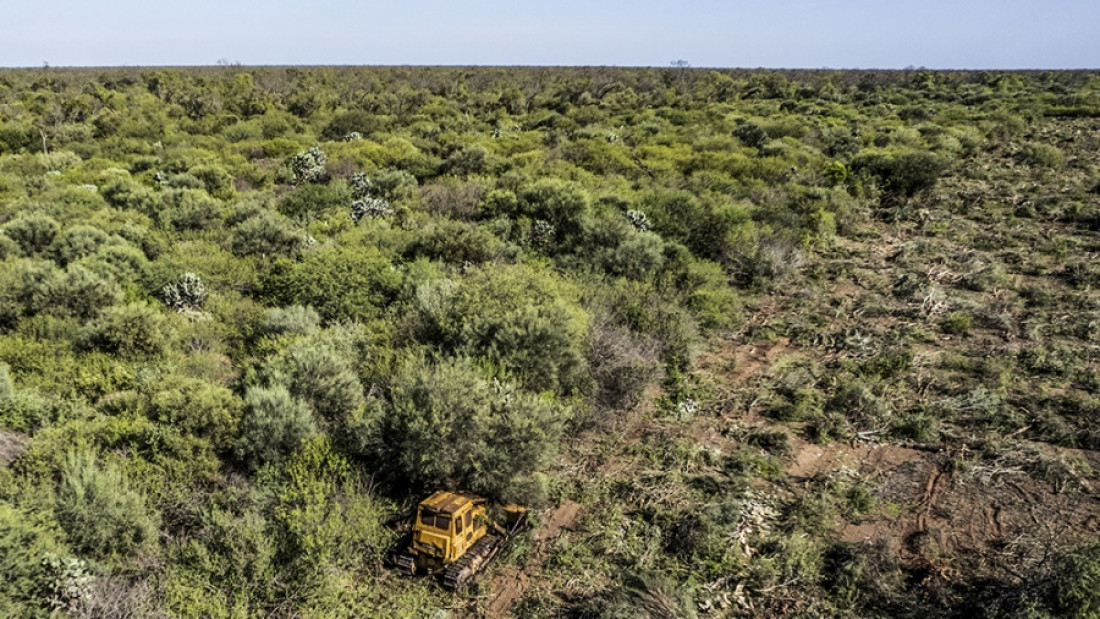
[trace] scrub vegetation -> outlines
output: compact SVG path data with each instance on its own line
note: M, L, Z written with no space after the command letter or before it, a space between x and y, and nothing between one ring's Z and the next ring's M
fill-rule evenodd
M700 69L222 68L0 71L0 615L94 617L1100 617L1100 75L1091 72L717 71ZM466 592L451 595L426 579L403 579L392 570L417 502L440 487L530 506L536 523Z

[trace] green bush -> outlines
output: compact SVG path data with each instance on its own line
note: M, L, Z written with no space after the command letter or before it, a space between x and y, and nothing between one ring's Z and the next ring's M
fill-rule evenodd
M128 555L156 542L157 523L147 507L144 498L130 487L127 479L118 465L98 463L95 455L85 451L77 451L67 454L57 495L57 511L58 519L74 550L98 559L106 559Z
M52 218L41 214L32 213L21 215L3 226L3 233L18 244L25 254L36 254L44 251L51 245L61 229L60 225Z
M523 480L542 470L557 447L559 435L569 412L549 399L525 393L504 382L487 380L468 359L433 360L409 359L402 364L390 385L390 405L380 422L380 462L398 479L423 487L464 488L498 498L523 499L515 495Z
M417 178L412 174L403 170L392 169L377 173L372 180L373 190L380 197L391 202L405 201L415 195L418 185Z
M277 524L281 559L292 561L293 573L309 585L317 570L330 569L334 566L353 568L378 568L397 536L384 524L395 515L392 506L363 487L347 461L322 439L316 438L307 442L289 458L284 468L285 481L279 491L274 517Z
M329 215L338 210L343 211L351 201L352 195L347 186L340 183L333 183L328 185L312 184L302 185L287 193L281 197L277 205L279 212L292 219L311 219Z
M519 212L533 219L549 223L555 231L553 241L557 243L563 243L567 248L571 239L581 232L583 221L588 212L590 199L586 191L577 184L554 178L540 180L522 190L519 194Z
M550 390L563 395L577 395L589 393L592 387L584 355L590 316L579 304L579 291L570 283L546 270L515 265L491 267L471 272L455 293L443 325L444 335L457 349L473 355L486 357L528 389L536 392Z
M94 253L101 247L111 240L107 234L98 228L87 225L78 225L67 229L50 244L49 251L51 258L60 265L63 266Z
M1054 571L1047 603L1060 616L1069 617L1092 618L1100 617L1100 545L1094 542L1080 546L1061 557Z
M162 354L167 347L170 336L169 326L164 316L150 305L140 303L107 308L84 329L81 340L86 347L128 357L153 357Z
M224 208L222 204L203 191L192 189L178 189L166 191L162 195L164 208L156 214L161 224L179 231L193 231L210 230L220 225L224 215Z
M269 211L263 211L241 223L233 230L232 251L236 256L293 257L305 244L305 235L297 230L285 219Z
M377 317L398 293L402 278L387 258L377 250L365 247L326 247L308 254L302 263L279 260L263 283L263 298L277 305L308 305L314 307L325 320L367 320Z
M284 334L311 335L319 329L320 317L312 307L305 307L298 305L281 308L270 308L264 311L263 318L259 328L260 333L271 336L278 336Z
M908 198L933 187L947 167L947 161L941 156L929 151L886 149L868 149L859 153L854 159L852 165L854 170L867 173L877 179L885 191L902 198Z
M72 316L81 320L90 320L102 309L120 302L123 295L118 285L112 280L103 278L81 265L75 264L47 282L47 295L49 299L48 313L59 316Z
M45 595L49 578L44 562L48 557L66 554L64 544L60 541L64 535L57 524L43 514L28 512L5 501L0 501L0 613L9 616L48 616L49 605Z
M190 169L188 172L201 182L201 187L205 189L210 195L223 200L231 198L235 192L233 184L233 178L224 168L214 165L199 165Z
M973 328L974 318L969 312L952 312L943 318L940 322L940 328L944 333L958 335L968 335Z
M279 385L269 388L254 386L248 388L244 396L245 410L240 425L240 435L237 440L236 451L241 458L256 465L271 462L279 462L301 445L303 441L317 433L316 424L308 404L293 397L285 387Z
M23 255L22 247L14 240L7 235L1 227L0 230L0 261L6 260L10 257L12 258L19 257Z
M2 406L11 400L14 395L14 386L10 374L10 367L4 363L0 363L0 406Z
M159 200L154 191L130 179L128 175L124 177L117 177L110 180L101 187L100 193L109 204L118 208L131 210L150 215L155 214L155 207Z
M405 250L405 256L409 261L421 256L453 264L478 264L502 258L511 258L515 252L497 237L484 228L475 224L461 221L445 220L431 223L423 228Z
M339 348L338 344L346 345L350 342L337 342L321 337L299 340L291 345L286 352L271 364L272 381L286 386L293 397L306 403L323 419L331 421L341 421L352 415L364 402L364 389L354 369L354 360L348 352ZM330 335L333 339L339 335Z
M150 418L178 429L184 433L209 439L215 448L224 451L230 449L238 431L238 426L243 410L243 402L227 388L209 383L203 380L178 378L170 380L151 396L150 403Z
M1021 153L1021 160L1031 165L1036 166L1054 169L1063 167L1065 163L1065 156L1061 149L1053 145L1044 143L1033 143L1026 146Z
M51 300L49 286L59 276L50 262L22 259L8 260L0 271L0 325L9 328L14 327L23 317L32 316L49 308Z
M322 137L329 141L338 141L344 139L347 135L358 132L363 135L368 135L382 128L385 124L378 115L359 110L353 110L339 114L325 126L321 133Z

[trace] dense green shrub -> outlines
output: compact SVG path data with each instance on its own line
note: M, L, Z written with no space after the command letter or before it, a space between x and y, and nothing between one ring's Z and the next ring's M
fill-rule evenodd
M44 594L48 585L48 575L44 561L51 556L66 555L65 547L61 540L64 534L53 520L41 514L29 513L5 501L0 501L0 613L10 616L46 616L50 606Z
M24 259L7 260L0 271L0 325L9 328L13 327L25 316L34 315L48 308L50 302L49 285L57 276L56 270L52 268L51 263Z
M4 225L3 230L5 235L16 242L26 254L36 254L44 251L51 245L61 229L60 225L53 218L40 214L31 213L22 215Z
M1061 616L1090 617L1100 617L1100 545L1092 543L1083 545L1070 551L1060 558L1052 576L1049 596L1047 603L1051 609Z
M82 341L85 346L109 353L130 357L152 357L162 354L168 345L170 334L168 322L162 314L147 304L137 303L107 308L85 328L82 334Z
M14 388L10 374L10 367L6 364L0 362L0 405L3 405L12 399L14 395Z
M309 184L300 186L282 196L277 205L279 212L295 220L317 218L331 213L336 210L343 211L351 201L351 193L345 185L334 183L329 185Z
M590 316L579 304L579 292L573 285L545 270L516 265L512 266L496 266L472 272L455 292L449 311L442 326L444 334L456 349L487 358L531 391L551 390L563 395L587 394L592 387L584 356Z
M439 221L426 225L404 251L407 259L414 259L421 256L454 264L477 264L514 256L514 250L485 228L472 223L449 220Z
M584 219L588 212L590 199L586 191L575 183L553 178L540 180L522 190L519 194L518 208L520 213L538 221L546 222L553 228L552 239L555 244L563 244L567 247L574 237L581 232Z
M886 192L901 198L910 198L920 192L932 188L946 168L947 162L942 156L926 151L887 149L868 149L859 153L854 159L852 165L854 170L867 173L876 178Z
M253 255L279 257L291 257L305 245L305 235L295 229L288 221L269 211L264 211L240 223L233 231L232 250L235 255L242 256Z
M57 516L73 548L79 552L102 559L128 555L154 542L157 530L157 524L147 507L144 498L130 487L126 477L118 466L110 463L101 464L91 452L73 451L66 456L57 498Z
M1021 153L1021 160L1030 165L1054 169L1061 168L1065 162L1065 156L1061 149L1053 145L1044 143L1034 143L1028 145Z
M274 336L285 334L310 335L316 332L319 327L320 317L312 307L305 307L298 305L282 308L270 308L264 311L263 319L259 329L260 333L267 335Z
M8 259L10 257L14 258L23 255L22 247L16 241L11 238L0 227L0 261Z
M223 205L203 191L194 189L178 189L166 191L162 194L164 208L156 214L161 224L179 231L192 231L209 230L219 225L224 216L224 209Z
M412 174L404 170L392 169L377 173L372 179L372 189L380 197L391 202L395 202L409 199L415 194L418 186L417 178Z
M397 536L384 524L394 515L392 506L382 498L374 496L364 486L347 461L322 439L316 438L307 442L288 459L285 468L285 482L279 490L275 511L281 559L293 561L293 573L310 585L316 571L337 566L351 568L377 568Z
M328 141L340 141L350 134L357 132L363 135L368 135L383 127L384 123L378 116L359 109L338 114L321 132L321 136Z
M307 403L320 418L332 421L340 421L352 415L364 402L364 389L354 369L354 360L347 350L342 350L340 345L346 346L351 343L347 341L338 342L333 340L345 334L339 330L324 337L301 339L290 346L285 353L275 360L269 370L272 374L272 381L286 386L292 396Z
M158 201L157 196L152 190L135 182L127 176L120 176L111 179L101 187L100 192L110 205L120 208L132 210L150 215L154 214L156 205Z
M111 240L109 236L97 227L86 225L78 225L67 229L51 243L49 250L50 256L54 261L63 266L93 253Z
M116 304L122 300L122 294L118 285L112 280L101 277L83 266L74 263L62 273L54 276L46 283L49 305L45 310L54 315L75 317L82 320L87 320L93 317L103 308Z
M196 379L177 379L161 385L150 399L150 417L188 434L208 438L215 447L221 450L229 450L236 436L243 407L241 400L227 388Z
M560 432L568 411L547 398L528 394L504 382L487 380L471 361L462 358L436 361L409 359L404 362L390 383L390 405L380 422L382 460L399 479L428 487L466 488L496 497L518 499L522 481L543 468L556 447Z
M234 194L233 177L224 168L214 165L200 165L190 169L189 173L199 180L202 186L208 193L216 198L223 199L228 199Z
M237 440L236 451L240 457L257 466L269 462L279 462L300 445L305 440L316 433L316 424L309 406L304 402L294 398L285 387L278 385L270 388L257 386L249 387L244 396L245 410L240 425L240 435Z
M398 292L402 277L383 254L370 248L349 248L328 246L308 254L301 264L279 260L263 283L263 297L277 305L311 305L325 320L357 319L365 320L377 317Z

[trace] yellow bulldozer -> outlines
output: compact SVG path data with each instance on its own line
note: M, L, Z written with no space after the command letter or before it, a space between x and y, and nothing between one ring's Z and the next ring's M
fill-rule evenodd
M442 585L451 590L463 589L485 567L514 536L527 526L527 510L517 505L504 506L505 527L491 522L488 517L486 499L468 494L443 491L437 491L418 505L411 544L398 560L398 569L407 575L422 574L442 575Z

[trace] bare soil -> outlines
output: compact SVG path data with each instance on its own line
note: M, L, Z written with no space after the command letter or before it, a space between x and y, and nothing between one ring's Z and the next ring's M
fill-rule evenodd
M567 501L549 512L532 536L534 544L525 566L509 566L498 571L490 582L491 595L485 609L477 616L489 619L496 619L506 617L510 608L525 595L531 585L531 581L542 567L560 536L572 526L581 510L582 506L578 503Z

